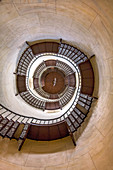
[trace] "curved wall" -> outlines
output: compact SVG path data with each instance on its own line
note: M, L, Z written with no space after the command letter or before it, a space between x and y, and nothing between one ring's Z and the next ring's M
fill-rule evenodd
M4 170L11 169L20 169L24 170L28 169L32 170L37 169L51 170L56 169L66 169L70 170L74 169L81 170L85 170L89 168L91 170L113 170L113 110L112 106L113 96L113 90L112 86L113 78L113 52L112 48L113 42L113 1L111 0L60 0L34 0L2 0L0 3L0 12L1 10L0 19L0 102L4 105L12 110L21 114L26 113L32 114L35 116L37 113L36 109L32 108L21 100L19 96L15 96L16 91L15 82L15 78L13 74L15 70L18 53L25 41L31 41L41 39L62 39L70 44L77 46L89 56L95 54L98 67L98 70L93 58L92 62L96 75L99 70L99 90L98 87L98 78L96 78L95 90L94 95L98 95L99 99L93 102L93 106L88 116L92 115L87 126L77 141L77 145L75 149L69 137L57 141L47 142L39 142L26 140L21 152L17 152L17 142L14 140L10 141L7 139L0 138L0 168ZM84 128L86 124L80 128L78 132L73 135L77 138Z

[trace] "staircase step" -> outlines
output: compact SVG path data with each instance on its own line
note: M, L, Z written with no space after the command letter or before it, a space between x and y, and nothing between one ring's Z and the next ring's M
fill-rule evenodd
M19 125L18 121L17 123L16 121L7 133L6 136L7 137L11 139L13 138L13 136L17 129Z
M0 129L1 131L8 122L8 120L7 119L3 119L0 123Z
M27 121L29 119L25 117L22 121L23 124L24 122L24 125Z
M12 119L15 123L16 122L20 116L19 115L15 115Z
M81 111L83 114L87 115L88 111L88 110L81 106L82 105L77 104L75 110L75 112L77 112ZM77 111L78 108L79 111ZM78 114L79 114L80 113L78 113Z
M23 144L26 138L30 128L30 125L29 124L25 124L23 129L20 135L18 142L19 143L18 150L20 151Z
M16 132L15 132L13 137L18 140L21 134L24 127L24 124L19 124L18 128L17 128Z
M10 129L14 123L13 121L9 121L3 128L0 132L0 134L2 137L6 137L5 136Z
M25 124L23 129L20 135L19 139L24 139L26 136L30 126L29 124Z
M20 123L23 121L24 117L20 116L17 121Z
M6 112L7 112L7 110L3 108L1 110L0 108L0 113L1 115Z
M7 116L7 119L11 120L14 116L15 118L15 114L10 112L10 115Z

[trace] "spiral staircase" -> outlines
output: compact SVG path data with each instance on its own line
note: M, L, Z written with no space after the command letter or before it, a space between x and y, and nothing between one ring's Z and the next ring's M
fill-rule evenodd
M17 90L16 96L20 95L24 102L44 112L49 110L54 111L61 111L64 113L56 118L40 119L33 117L28 117L14 112L4 106L0 103L0 134L3 138L6 137L18 140L18 150L20 150L26 138L36 140L46 141L58 139L65 137L70 135L73 142L76 147L76 143L73 134L82 124L85 120L90 109L93 99L98 99L93 96L94 84L94 72L90 60L94 55L88 58L82 51L77 48L70 45L62 42L61 38L59 43L53 40L49 41L48 40L39 42L37 43L25 42L25 47L18 56L17 67L15 73L14 71ZM65 89L60 93L54 94L50 94L44 91L42 87L40 89L40 83L39 79L42 80L40 74L43 75L45 70L51 71L53 68L58 69L65 75L64 82ZM29 74L31 65L36 61L43 56L48 58L41 62L35 70L33 77L33 90L36 90L34 95L29 86ZM66 63L70 63L74 67L76 71L75 71ZM64 109L69 102L70 104L68 110ZM76 73L78 76L78 82L76 82ZM50 55L54 58L48 59Z

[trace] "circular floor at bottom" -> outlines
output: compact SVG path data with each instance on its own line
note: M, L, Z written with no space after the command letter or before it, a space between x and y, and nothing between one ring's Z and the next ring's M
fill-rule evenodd
M53 70L53 71L50 72L46 74L43 78L44 83L43 90L48 93L53 94L61 93L64 89L65 88L65 84L64 75L60 73L62 72L58 71Z

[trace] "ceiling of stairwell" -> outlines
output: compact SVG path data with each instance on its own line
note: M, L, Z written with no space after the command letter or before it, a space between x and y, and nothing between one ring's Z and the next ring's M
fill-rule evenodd
M1 144L0 149L0 164L3 168L1 169L34 169L38 167L45 170L52 169L86 169L109 170L113 169L113 148L112 150L113 142L113 108L112 110L113 92L112 84L113 80L113 48L112 50L113 42L113 0L44 0L43 1L31 0L27 1L23 0L2 0L0 3L0 102L4 105L12 110L21 114L25 113L36 114L36 109L32 108L22 102L20 97L15 95L15 81L13 73L15 70L18 53L25 41L32 41L40 39L59 39L61 38L70 44L77 46L89 56L95 53L99 74L99 92L98 89L98 78L96 79L95 90L95 94L99 96L99 100L93 103L93 109L91 110L92 116L85 130L77 142L77 147L74 149L69 138L47 143L38 142L38 146L36 142L27 141L25 148L19 155L16 148L16 144L13 140L10 144L5 138L5 143L1 138L0 141ZM97 70L97 67L95 63L93 66L96 74ZM7 148L4 151L3 147Z

